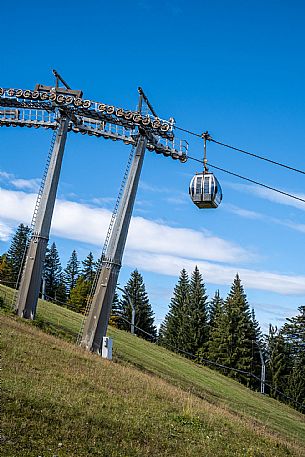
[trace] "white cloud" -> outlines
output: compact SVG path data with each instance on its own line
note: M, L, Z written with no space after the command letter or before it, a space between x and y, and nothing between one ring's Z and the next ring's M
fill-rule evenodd
M0 170L0 179L9 180L14 176L6 172Z
M111 213L110 211L102 208L93 208L87 205L78 203L61 200L56 200L54 215L52 223L52 231L54 234L65 238L77 240L94 244L101 247L110 221Z
M223 262L239 262L243 260L249 261L254 258L253 254L230 242L202 231L198 231L186 228L176 228L140 217L133 217L131 223L128 239L128 248L133 249L142 249L147 252L171 254ZM57 200L52 225L52 230L55 235L101 245L110 221L111 211L100 208L93 208L87 205L63 200ZM0 216L7 220L29 223L36 199L35 194L0 189Z
M230 187L240 191L245 191L253 194L261 198L266 199L275 203L287 205L292 206L301 210L305 211L305 202L300 201L292 198L288 196L263 187L253 185L232 183L226 183ZM297 197L305 200L305 194L303 193L291 191L283 189L278 189L289 194L293 195Z
M299 231L303 233L305 233L305 224L293 223L295 222L286 220L288 221L283 220L285 221L278 221L278 223L282 223L281 224L290 228L294 230Z
M1 222L0 223L0 241L4 241L4 242L8 241L12 233L12 228L8 225Z
M162 194L166 193L170 193L173 191L169 189L169 188L152 185L142 180L139 184L139 188L144 191L146 191L154 193L162 193Z
M257 187L253 187L251 191L255 194L260 197L276 203L292 206L304 211L305 211L305 202L300 201L292 198L286 195L278 193L274 191L267 189ZM302 199L305 200L305 194L296 192L283 190L283 191Z
M0 171L0 180L9 182L9 183L17 189L21 189L27 191L38 192L40 185L41 180L38 178L26 179L16 178L14 174L8 173L4 171Z
M23 179L18 179L16 178L11 180L11 183L15 188L20 189L36 192L38 192L40 185L40 180L38 179L27 179L29 180Z
M305 224L299 223L286 219L282 219L271 217L265 214L241 208L234 205L224 204L223 207L228 211L241 217L249 219L257 220L261 220L265 223L267 222L276 224L284 226L296 231L300 232L305 233Z
M178 195L174 197L169 197L164 200L174 205L186 205L188 202L188 200L186 196L182 194L183 195Z
M222 239L203 232L194 230L187 228L176 228L139 217L133 217L131 225L128 240L128 247L132 249L137 249L140 245L144 251L150 252L165 253L173 255L179 255L191 258L198 258L224 262L233 262L245 260L251 260L255 255L234 244Z
M124 259L124 263L130 266L137 265L139 269L163 274L173 276L178 276L183 267L190 273L193 271L196 264L201 272L206 283L221 285L231 285L236 273L240 273L239 274L245 287L254 289L270 291L281 294L292 295L300 295L305 293L305 276L295 275L288 275L277 273L247 269L221 265L203 261L199 259L193 260L175 256L155 254L149 254L144 252L127 250Z
M0 188L0 217L6 220L17 222L22 222L28 224L30 223L34 209L36 198L36 194L29 194L22 192L9 190Z
M275 306L270 303L269 304L257 302L253 302L255 303L252 303L252 307L257 311L261 312L261 311L265 314L267 314L272 315L276 317L281 316L287 317L291 316L292 312L292 311L291 307L283 306L278 304Z
M222 207L228 211L241 217L243 217L249 219L264 219L264 215L260 213L249 210L235 206L236 205L227 204L223 203L222 206Z
M204 277L205 282L222 285L230 285L236 273L239 272L246 287L270 291L283 294L300 294L305 293L305 276L295 276L224 265L213 263L218 262L235 263L239 265L242 261L251 260L256 256L237 245L206 232L193 230L188 228L178 228L169 226L164 223L149 220L142 217L133 217L130 228L124 260L125 264L160 274L177 276L184 266L190 273L197 264ZM111 211L71 201L57 200L52 226L52 233L61 237L94 244L101 247L110 221ZM0 189L0 218L2 230L2 237L7 237L9 233L8 224L24 222L28 224L31 219L37 195L23 192Z
M147 182L143 181L139 183L139 185L140 189L146 192L156 193L164 195L163 196L163 198L166 202L171 203L175 205L185 205L188 201L188 196L184 193L186 192L180 192L167 187L162 187L149 184Z
M115 198L113 197L96 197L92 199L92 203L98 205L110 204L114 204L115 200Z

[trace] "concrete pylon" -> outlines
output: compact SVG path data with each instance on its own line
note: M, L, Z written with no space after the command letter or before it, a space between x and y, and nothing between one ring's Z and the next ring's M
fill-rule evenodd
M36 312L37 303L41 284L43 267L48 240L58 185L69 122L69 118L65 116L61 117L46 178L42 195L38 210L34 229L27 252L24 268L17 296L16 309L16 313L21 317L28 319L34 319Z
M101 349L102 340L106 335L111 309L125 245L137 190L141 171L143 163L147 140L146 136L140 135L137 144L134 158L131 166L126 184L111 235L105 257L102 261L102 266L93 298L88 316L85 323L80 345L90 351L100 353Z

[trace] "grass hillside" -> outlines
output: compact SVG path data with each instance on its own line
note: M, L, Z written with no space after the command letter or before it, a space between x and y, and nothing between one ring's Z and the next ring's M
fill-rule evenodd
M200 367L185 359L127 333L114 329L109 332L114 339L114 362L108 362L77 347L68 340L74 340L80 324L81 316L68 310L46 302L40 302L37 323L45 329L65 337L67 341L45 333L31 324L5 313L1 313L2 341L4 356L2 393L3 415L2 455L9 457L50 457L125 456L245 456L249 457L270 456L305 456L305 417L288 406L249 390L238 383L204 367ZM8 297L10 291L1 287L1 295Z

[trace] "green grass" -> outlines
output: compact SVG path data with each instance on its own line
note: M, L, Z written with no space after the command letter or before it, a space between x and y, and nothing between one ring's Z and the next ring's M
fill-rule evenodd
M125 332L110 328L109 333L114 339L114 362L108 362L75 346L71 341L75 341L82 317L71 311L47 302L39 302L37 325L48 331L67 340L59 339L36 328L31 324L6 314L1 315L2 326L5 330L3 340L5 356L3 366L3 434L2 443L5 456L61 457L84 456L236 456L256 457L263 456L305 456L305 416L285 405L256 393L208 368L197 366L192 362ZM4 289L0 285L0 297Z

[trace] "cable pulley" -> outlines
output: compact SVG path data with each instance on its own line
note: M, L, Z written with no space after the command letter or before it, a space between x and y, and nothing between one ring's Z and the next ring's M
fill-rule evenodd
M34 90L26 90L10 88L0 88L0 126L16 126L52 129L57 129L58 107L61 113L66 113L70 120L67 130L86 135L108 138L115 141L121 140L128 144L134 144L137 133L140 129L149 139L146 145L148 149L184 162L187 160L187 154L188 146L186 142L174 140L173 127L173 117L166 121L159 118L149 103L147 98L141 89L140 99L149 104L152 115L148 114L143 115L140 111L127 110L103 103L99 103L88 100L82 98L82 91L69 89L67 85L60 87L58 83L61 79L56 72L56 87L37 84ZM82 110L87 110L86 115ZM25 115L25 109L29 110Z

